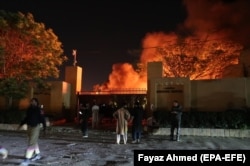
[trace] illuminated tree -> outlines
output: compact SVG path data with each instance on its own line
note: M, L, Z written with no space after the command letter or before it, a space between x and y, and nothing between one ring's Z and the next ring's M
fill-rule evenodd
M202 40L191 38L187 38L183 39L179 39L172 41L157 49L157 53L162 57L163 61L164 71L164 75L170 77L188 77L191 79L208 79L221 78L224 70L227 67L234 64L238 64L238 60L240 53L242 49L242 46L231 41L217 40Z
M62 45L57 36L54 34L52 29L46 29L44 24L35 22L33 15L29 13L25 15L22 13L13 13L2 11L0 11L0 77L1 81L0 88L0 94L6 97L11 98L19 98L24 97L26 92L25 86L30 81L41 80L49 78L57 78L59 75L59 68L63 62L67 60L66 56L63 55ZM16 93L19 89L21 93Z

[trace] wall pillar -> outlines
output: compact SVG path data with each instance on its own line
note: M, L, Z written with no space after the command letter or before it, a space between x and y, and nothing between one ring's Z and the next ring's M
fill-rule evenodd
M67 66L65 70L65 81L71 84L71 90L70 103L71 117L69 117L73 120L77 115L77 111L78 99L77 95L82 89L82 68L78 66Z

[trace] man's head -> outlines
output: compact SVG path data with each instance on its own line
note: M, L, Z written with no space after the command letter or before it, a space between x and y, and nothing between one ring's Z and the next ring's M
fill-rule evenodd
M38 106L39 104L38 99L36 98L32 98L30 102L32 103L29 103L33 106Z
M179 104L177 100L174 100L173 102L173 106L178 106Z

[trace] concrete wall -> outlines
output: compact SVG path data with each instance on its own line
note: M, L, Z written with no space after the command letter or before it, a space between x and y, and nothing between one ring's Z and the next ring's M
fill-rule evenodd
M170 110L172 105L173 100L178 100L183 106L186 111L190 108L190 80L187 78L153 78L151 79L150 80L150 85L152 86L148 87L148 93L150 93L150 97L149 100L150 104L153 104L155 108L159 109L163 109Z
M162 77L163 75L163 71L162 64L163 66L162 62L152 62L147 64L147 94L148 102L146 110L148 110L147 112L147 116L152 116L152 109L157 106L155 106L155 88L156 90L155 84L153 79L158 79Z
M161 78L163 75L163 69L162 65L163 66L162 62L154 62L146 64L148 65L147 68L148 68L147 73L147 77L151 79L152 78Z
M45 94L40 94L34 93L34 91L32 87L30 88L26 98L24 98L18 101L17 105L18 105L20 110L26 110L28 107L30 103L30 99L34 97L38 98L39 102L39 103L44 105L44 110L46 115L50 115L56 118L59 117L63 117L66 115L70 116L70 112L64 112L66 109L66 111L70 111L70 106L71 86L69 83L60 81L53 81L49 82L51 85L51 91ZM1 103L0 107L1 109L5 108L5 102L6 104L5 98L1 97L0 98L0 103Z
M65 70L65 81L71 84L71 89L70 104L70 108L75 116L77 115L77 103L78 105L77 97L77 93L82 91L82 68L77 66L67 66Z
M229 78L209 80L189 80L189 78L167 78L159 77L161 74L154 73L160 71L161 63L157 63L154 65L148 65L148 70L153 70L147 72L152 74L148 76L148 97L149 105L154 105L155 108L157 108L169 110L171 105L172 101L176 99L179 100L186 110L194 109L198 111L224 111L228 109L242 109L250 106L250 77L245 77ZM158 66L156 71L155 66Z
M157 108L169 110L171 105L171 102L177 98L187 111L193 109L199 111L224 111L228 109L242 109L250 106L250 77L246 78L230 78L210 80L190 80L186 78L154 78L150 80L151 86L147 88L150 95L149 102Z
M66 82L56 81L52 83L52 85L51 92L49 100L47 99L50 104L50 109L47 113L56 116L63 116L64 112L63 112L65 108L69 108L70 106L70 101L71 89L71 85L68 83Z
M247 101L249 97L249 90L250 84L246 84L248 83L250 78L225 78L227 79L209 80L195 80L191 81L191 107L196 109L200 111L224 111L228 109L240 109L244 107L249 106L249 104Z
M19 109L25 110L29 105L30 104L30 100L33 96L34 97L38 98L40 103L44 105L44 108L45 114L52 115L55 117L60 117L67 116L67 118L71 120L75 117L76 113L77 97L77 93L81 91L82 89L82 68L77 66L68 66L67 68L66 66L65 77L65 81L50 81L51 87L51 91L44 94L35 93L35 91L32 87L32 85L29 87L31 87L28 92L25 98L18 101L17 102L18 107L19 105ZM2 109L6 108L7 100L6 102L5 98L0 96L0 109Z

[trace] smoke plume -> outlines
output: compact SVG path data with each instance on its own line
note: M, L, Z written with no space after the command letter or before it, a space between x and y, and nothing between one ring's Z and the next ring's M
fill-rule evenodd
M195 37L201 39L216 40L226 41L230 40L247 48L250 44L250 20L249 22L250 14L249 9L250 1L244 0L233 0L229 1L219 0L183 0L183 4L186 6L187 16L186 20L179 27L179 28L172 32L155 32L146 34L142 41L142 52L140 58L140 62L144 67L148 62L157 61L161 61L162 57L158 54L156 54L156 49L165 45L177 44L178 40L178 33L185 34L185 38ZM118 89L129 88L147 88L146 70L142 70L136 71L131 64L125 63L123 64L114 64L112 68L112 72L109 76L109 81L101 85L95 85L94 90L100 90Z

